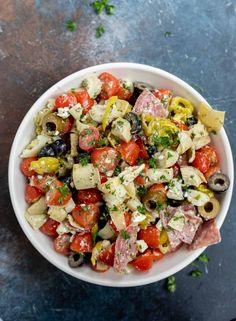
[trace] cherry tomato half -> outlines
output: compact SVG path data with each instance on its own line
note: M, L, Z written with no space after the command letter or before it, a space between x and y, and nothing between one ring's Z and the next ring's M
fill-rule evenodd
M153 262L153 256L151 251L149 250L148 250L143 254L139 255L136 259L129 263L133 266L139 271L142 272L146 272L152 268Z
M130 97L131 99L132 93L129 89L127 89L122 86L121 85L117 93L118 98L124 100L129 101Z
M140 138L134 142L139 146L140 151L139 149L139 158L141 158L145 160L149 159L150 158L148 153L141 139Z
M77 223L82 227L86 229L90 229L98 222L100 211L98 206L94 204L87 204L83 205L77 205L72 211L72 216Z
M84 89L77 90L74 94L77 100L77 103L80 103L83 109L83 113L87 113L92 107L94 104L94 100L89 96L88 92Z
M139 156L139 153L140 149L138 145L133 141L131 141L127 143L126 142L122 142L120 146L117 149L121 154L123 158L128 164L132 166L135 165L136 162Z
M73 251L81 253L92 252L93 248L92 236L90 232L84 232L80 233L77 233L73 239L73 240L70 246L70 249Z
M115 243L112 244L107 248L103 250L102 251L99 255L98 260L107 265L112 267L114 264L115 247Z
M77 101L75 95L72 93L65 93L62 95L57 97L55 101L55 108L72 107L77 104Z
M192 165L203 173L206 173L208 170L210 166L210 162L209 158L206 154L199 151L197 151L195 155L195 158L193 162L192 161Z
M64 133L69 133L71 130L73 126L74 122L74 118L71 116L67 118L65 122L64 129Z
M118 152L113 148L109 147L105 147L103 148L94 150L91 154L91 161L94 166L97 167L100 173L106 173L112 171L112 173L115 169L119 161L118 158Z
M34 175L36 175L38 174L34 171L29 169L30 167L31 162L37 160L37 157L30 157L28 158L24 158L21 163L20 166L22 172L26 177L30 177Z
M40 227L40 231L45 234L49 236L56 237L58 236L58 232L57 234L56 230L60 223L50 218Z
M210 164L210 166L212 166L216 165L219 161L217 154L215 150L212 146L207 145L198 150L200 152L207 156L209 160Z
M36 202L43 194L40 190L35 187L30 185L26 185L25 194L25 198L27 202L28 203L30 204Z
M55 238L54 241L54 247L55 251L59 253L64 255L68 255L69 254L70 244L70 235L68 234L62 234Z
M71 198L72 192L71 194L70 190L67 185L56 179L50 184L49 190L46 194L46 202L48 206L62 206L67 204Z
M102 200L102 197L100 191L94 188L90 188L90 189L83 190L79 190L77 194L77 196L78 202L88 204L96 203Z
M107 100L109 98L117 94L120 88L120 84L118 79L111 74L106 72L103 72L99 77L99 78L102 82L102 90L100 95L101 99Z
M145 229L141 230L140 231L138 236L140 240L144 240L147 244L150 247L155 249L158 248L159 244L159 240L160 236L159 230L155 227L157 226L149 226Z

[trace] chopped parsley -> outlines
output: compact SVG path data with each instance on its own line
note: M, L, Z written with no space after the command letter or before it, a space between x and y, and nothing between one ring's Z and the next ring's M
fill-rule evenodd
M198 257L198 261L205 263L208 263L209 261L209 256L208 258L207 254L204 253L202 254Z
M156 168L156 159L154 158L150 158L148 161L149 166L152 168Z
M77 28L77 23L73 20L68 20L66 23L66 28L70 31L72 32L76 30Z
M120 233L121 237L125 240L130 239L130 235L126 230L122 230Z
M176 290L176 280L175 276L171 276L167 278L166 281L166 286L167 290L171 293L174 293Z
M169 151L167 154L167 159L174 157L173 156Z
M192 270L190 273L191 276L195 278L199 277L203 274L202 273L199 269L194 269L196 270Z
M121 172L121 167L120 166L116 166L116 167L113 174L116 176L118 176Z
M165 148L166 147L170 147L172 142L171 138L167 136L160 137L154 134L152 138L152 140L155 145L159 145Z
M168 185L168 187L169 189L174 188L175 185L173 181L170 181Z
M85 166L89 163L90 159L90 156L88 155L85 156L79 159L79 162L81 166Z
M160 180L165 180L166 178L166 176L165 175L161 175L160 178Z
M118 119L117 124L118 126L123 127L124 123L123 121L119 120Z
M193 131L191 134L191 137L193 140L196 135Z
M106 183L105 186L106 189L110 189L110 183Z
M100 38L105 32L105 31L104 27L100 24L96 29L96 34L95 32L96 38Z
M112 206L111 211L117 211L118 209L114 204L113 207Z
M103 137L99 139L101 140L98 141L98 145L102 147L109 145L108 144L108 140L106 136Z
M156 205L156 209L159 211L163 209L164 209L164 204L162 203L157 203Z
M57 188L57 189L60 193L61 195L58 200L59 203L62 203L67 197L70 193L70 191L69 187L65 184L62 186Z
M144 206L138 206L137 209L139 213L144 214L145 214L146 211Z
M81 205L81 207L84 211L88 211L89 209L88 205Z
M137 165L142 165L144 163L144 159L142 158L138 158L137 163Z
M142 196L146 194L147 192L147 188L144 186L140 186L137 188L137 192L139 196Z
M120 178L119 176L120 181L122 182L120 183L123 183L125 179L124 178L122 175Z
M198 196L194 197L195 200L198 200L202 197L200 195L196 195Z

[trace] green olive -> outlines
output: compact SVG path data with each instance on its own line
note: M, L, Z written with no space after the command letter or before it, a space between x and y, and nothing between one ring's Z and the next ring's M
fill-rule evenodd
M166 194L161 190L157 190L159 191L148 191L148 193L143 197L143 201L145 208L149 211L151 211L156 210L160 208L160 204L162 206L166 203L167 197L166 199Z
M218 214L220 210L220 204L218 200L214 197L213 197L203 206L199 206L198 209L199 212L202 217L207 220L215 218Z
M64 130L65 122L63 119L52 113L50 113L43 117L42 124L43 132L48 135L55 135L63 132Z

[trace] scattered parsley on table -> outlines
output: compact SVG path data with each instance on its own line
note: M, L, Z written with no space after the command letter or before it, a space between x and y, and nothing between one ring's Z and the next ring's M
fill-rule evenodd
M72 32L76 30L77 28L77 23L73 20L69 20L66 22L66 26L68 30Z

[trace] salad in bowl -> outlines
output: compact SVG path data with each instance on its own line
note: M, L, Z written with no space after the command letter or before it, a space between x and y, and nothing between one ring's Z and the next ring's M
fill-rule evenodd
M38 230L50 238L55 251L67 257L70 269L80 269L86 265L98 272L105 272L111 269L120 275L129 273L149 271L162 260L167 260L172 255L184 248L189 252L220 242L221 237L216 221L217 217L221 210L221 197L230 187L230 179L222 170L221 158L212 138L220 131L224 122L224 112L214 110L204 103L197 106L184 95L177 95L170 87L160 87L144 81L119 78L111 72L103 71L86 75L79 85L50 98L34 116L34 138L22 149L20 167L25 179L25 199L28 204L25 214L25 219L34 230Z

